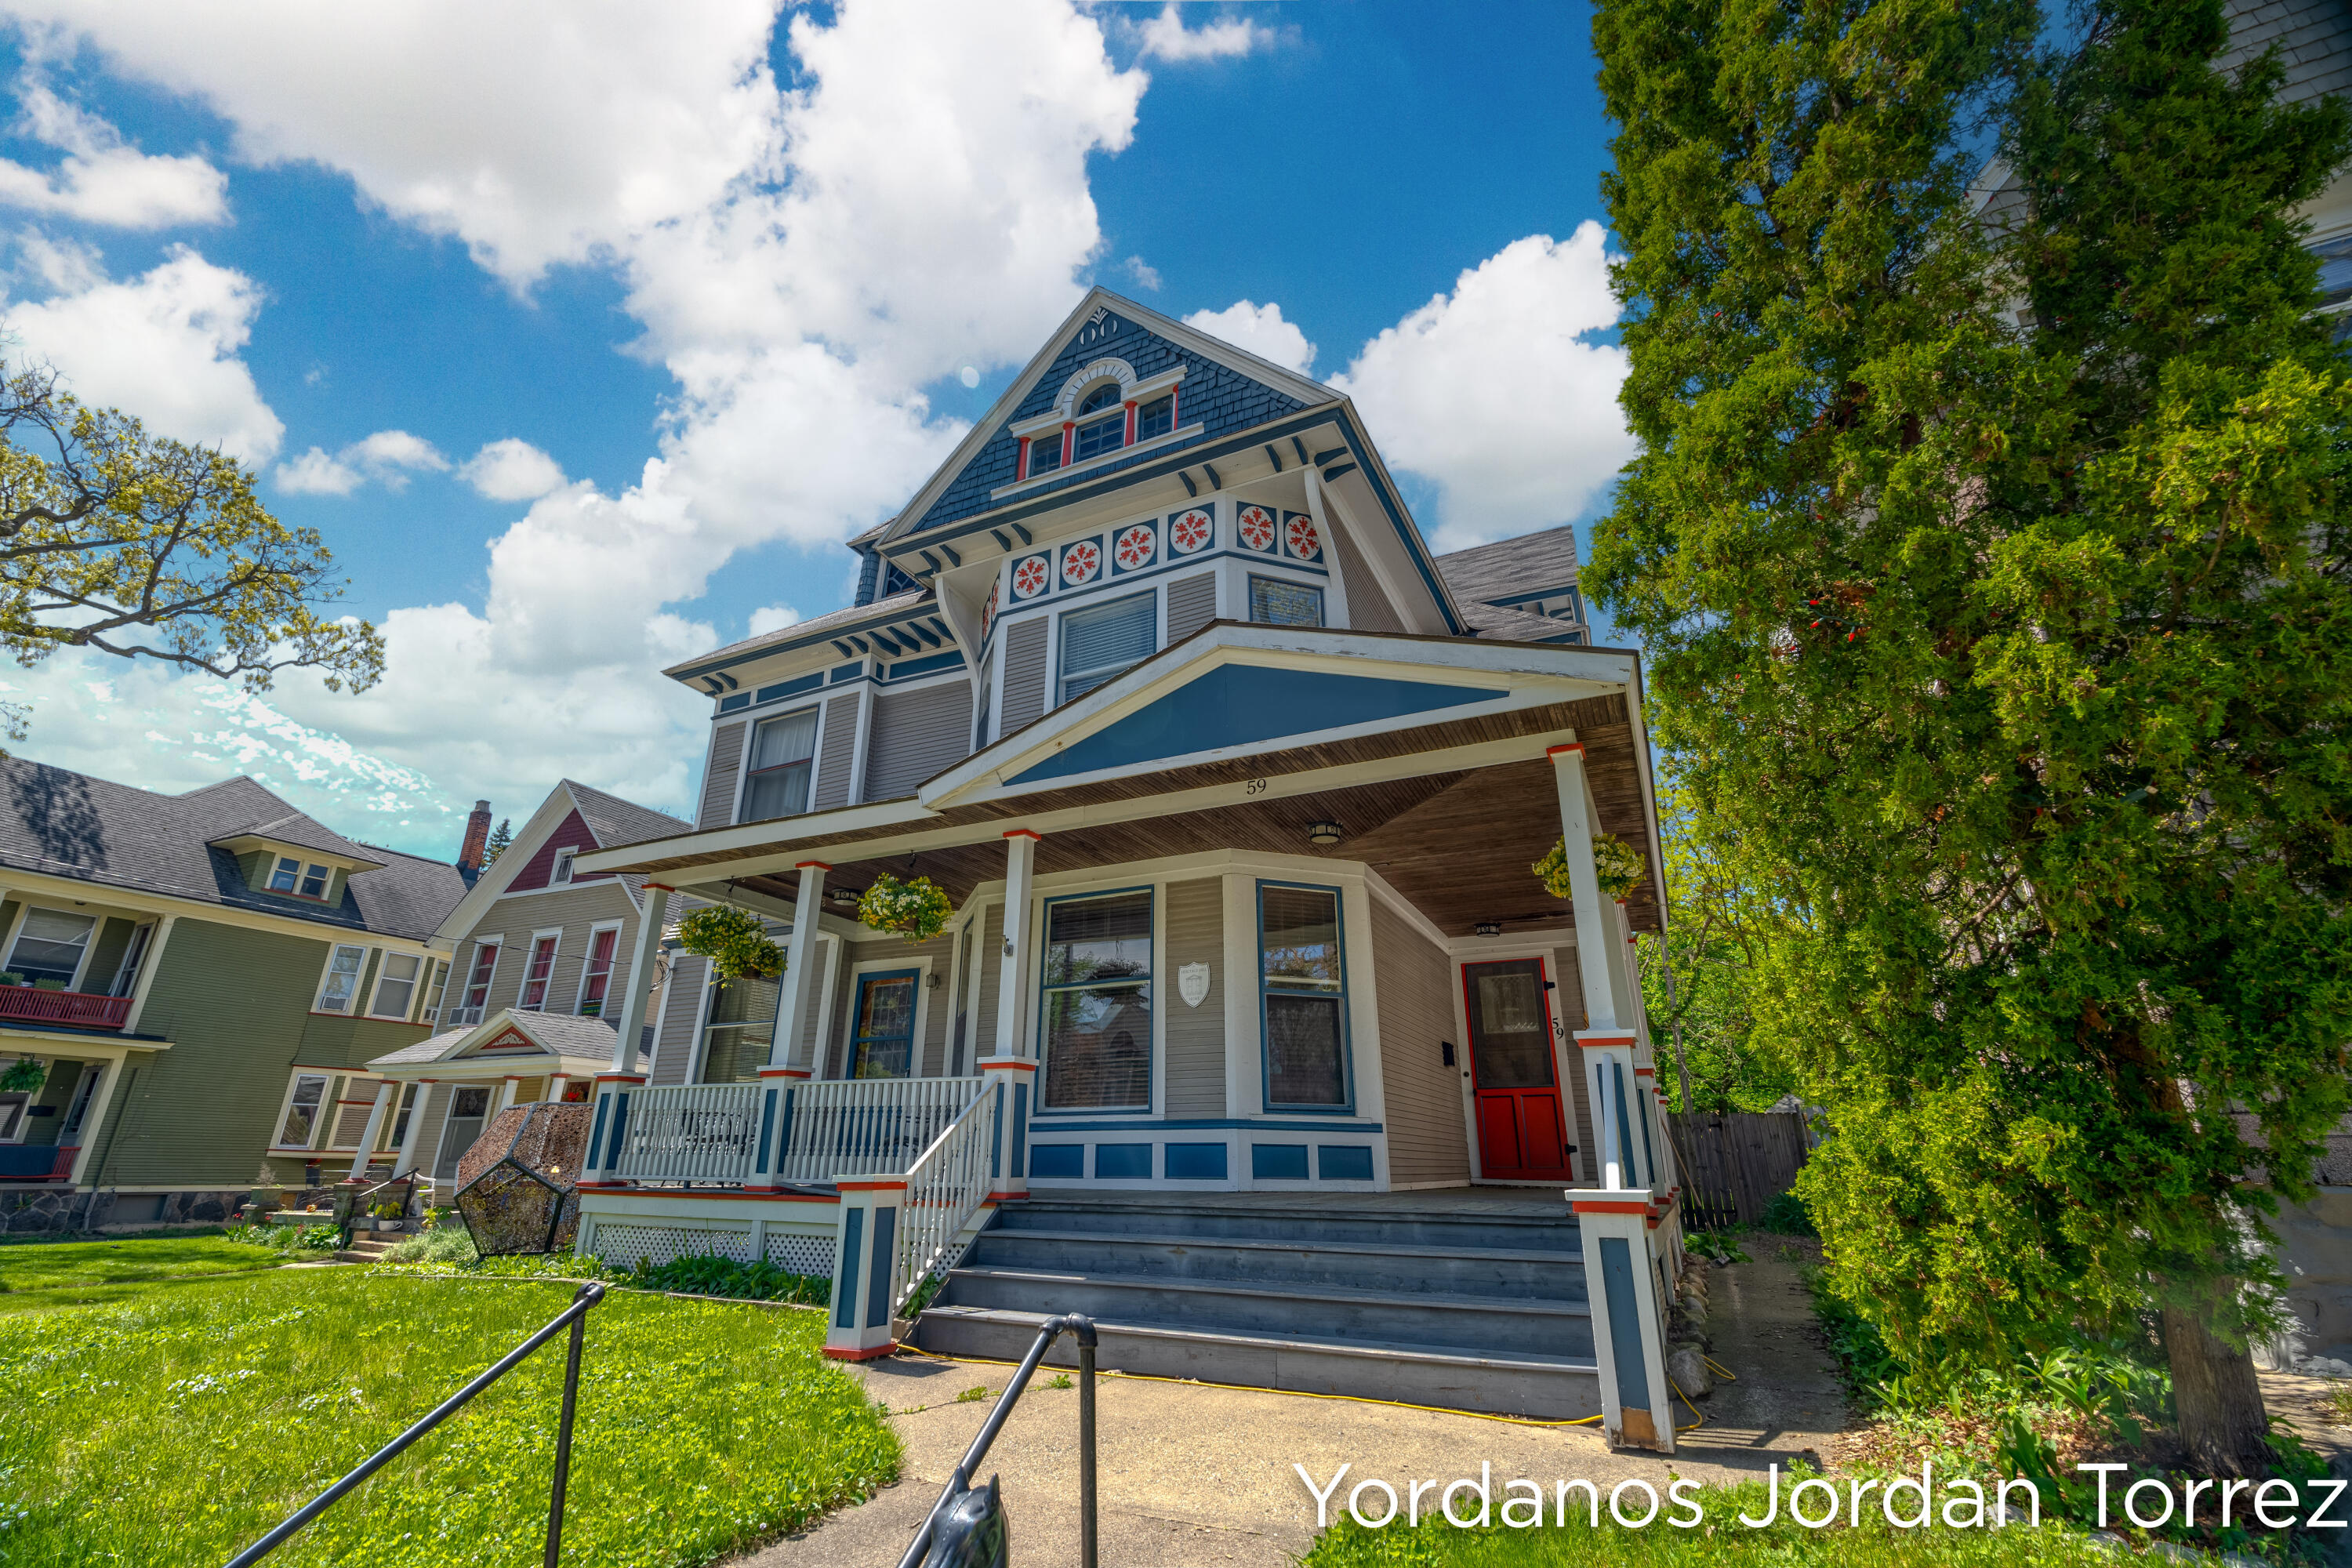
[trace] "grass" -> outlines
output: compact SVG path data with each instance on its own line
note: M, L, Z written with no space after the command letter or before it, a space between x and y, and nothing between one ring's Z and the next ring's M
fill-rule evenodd
M385 1268L332 1268L149 1287L126 1302L20 1311L0 1327L0 1386L9 1390L10 1415L0 1422L0 1561L22 1568L114 1562L164 1568L220 1563L517 1343L572 1298L560 1283L441 1277ZM616 1291L590 1313L566 1530L566 1561L646 1568L712 1563L862 1496L898 1475L899 1446L852 1378L822 1359L819 1315ZM556 1341L272 1555L272 1564L511 1564L538 1560L564 1359Z
M1462 1529L1425 1517L1417 1530L1400 1522L1374 1531L1347 1519L1323 1534L1302 1562L1302 1568L1712 1568L1717 1564L1751 1563L1783 1568L2039 1568L2095 1563L2113 1568L2115 1555L2092 1544L2082 1531L2053 1527L1900 1531L1873 1521L1866 1502L1863 1528L1803 1529L1788 1521L1789 1481L1782 1479L1782 1508L1776 1522L1759 1531L1738 1524L1738 1516L1762 1517L1766 1495L1763 1484L1699 1488L1689 1493L1705 1513L1705 1523L1690 1529L1673 1528L1665 1521L1690 1515L1664 1509L1645 1529L1625 1529L1608 1522L1594 1530L1579 1519L1565 1527ZM1647 1500L1629 1490L1622 1502L1628 1516L1638 1518ZM1377 1517L1387 1503L1376 1490L1363 1499L1365 1512ZM1459 1494L1456 1512L1473 1514L1470 1497ZM1807 1499L1808 1511L1820 1512L1818 1498ZM1424 1512L1437 1500L1433 1492L1423 1499ZM1345 1490L1333 1497L1334 1507L1344 1507ZM1583 1506L1580 1492L1570 1511Z
M0 1302L0 1311L54 1301L53 1291L129 1285L275 1268L288 1258L217 1233L205 1235L70 1241L0 1247L0 1297L25 1295L34 1299L24 1302Z

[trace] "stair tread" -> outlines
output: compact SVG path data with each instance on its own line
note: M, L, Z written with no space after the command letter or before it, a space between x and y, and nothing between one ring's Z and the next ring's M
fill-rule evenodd
M1079 1273L980 1265L949 1269L950 1281L964 1277L1055 1285L1084 1284L1174 1290L1195 1294L1227 1294L1288 1301L1338 1301L1355 1305L1423 1308L1441 1306L1460 1310L1590 1318L1590 1306L1552 1298L1494 1297L1444 1292L1404 1292L1306 1283L1188 1279L1106 1271Z
M1030 1238L1092 1244L1111 1243L1150 1246L1174 1246L1339 1254L1360 1256L1459 1258L1475 1261L1565 1263L1582 1268L1581 1252L1518 1249L1325 1242L1321 1240L1159 1235L1033 1229L1020 1227L985 1231L985 1239Z
M1333 1338L1266 1330L1223 1330L1138 1319L1094 1318L1097 1332L1278 1349L1307 1350L1372 1359L1407 1359L1457 1367L1531 1373L1541 1372L1598 1373L1594 1360L1527 1352L1479 1353L1454 1347L1418 1342ZM1054 1314L998 1308L933 1306L922 1317L1005 1325L1034 1331Z
M1528 1228L1577 1229L1577 1222L1563 1202L1558 1215L1533 1215L1458 1209L1434 1205L1427 1208L1397 1206L1366 1209L1317 1207L1311 1201L1228 1206L1209 1203L1186 1204L1171 1198L1144 1203L1110 1197L1055 1196L1043 1198L1034 1195L1007 1202L1004 1211L1044 1215L1055 1212L1117 1213L1126 1215L1177 1214L1231 1218L1304 1217L1317 1224L1410 1222Z

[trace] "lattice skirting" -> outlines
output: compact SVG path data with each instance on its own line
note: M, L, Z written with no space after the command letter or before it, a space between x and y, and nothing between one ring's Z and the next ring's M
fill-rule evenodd
M586 1247L610 1266L633 1268L643 1263L658 1265L684 1257L716 1255L742 1264L753 1261L758 1242L751 1226L707 1226L654 1220L596 1217L593 1236L584 1239ZM785 1271L827 1279L833 1272L836 1237L834 1229L806 1230L771 1226L765 1229L763 1253L767 1261Z

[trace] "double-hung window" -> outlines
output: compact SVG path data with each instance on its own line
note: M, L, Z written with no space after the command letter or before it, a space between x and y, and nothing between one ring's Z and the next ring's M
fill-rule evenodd
M1268 625L1318 627L1324 625L1323 592L1319 587L1290 581L1253 575L1249 579L1252 622Z
M370 1014L374 1016L405 1018L414 1002L416 986L425 959L415 954L387 953L383 959Z
M592 931L586 963L583 971L578 1014L590 1016L601 1016L604 1011L614 967L618 931L617 926Z
M1157 651L1157 594L1147 592L1132 596L1065 612L1060 618L1060 702L1066 703L1112 679Z
M295 858L279 856L268 884L270 891L322 900L332 873L328 867L316 864L305 865Z
M312 1146L318 1129L328 1077L306 1074L297 1077L277 1142L278 1146L287 1148L308 1148Z
M1026 475L1031 478L1056 470L1062 466L1063 447L1063 435L1058 430L1033 437L1029 440Z
M70 989L79 972L95 927L95 918L57 910L35 909L26 913L6 967L30 984L45 989Z
M457 1022L469 1025L479 1022L486 1005L501 944L496 941L478 942L472 966L463 996L462 1010L464 1016Z
M1152 996L1152 892L1147 889L1053 900L1047 905L1042 1020L1044 1057L1041 1110L1150 1110L1153 1039Z
M808 810L813 760L816 743L817 712L814 709L764 721L756 726L740 821L751 822L798 815Z
M559 934L541 934L534 937L530 952L518 1006L525 1010L544 1010L560 939Z
M1139 443L1170 434L1174 427L1175 396L1171 393L1141 405L1137 411L1136 438Z
M352 1011L354 994L361 978L366 951L362 946L339 944L335 947L317 1010L347 1014Z
M1265 1100L1268 1108L1344 1109L1349 1102L1345 1032L1345 981L1338 889L1263 882L1259 886L1259 925L1265 1053Z

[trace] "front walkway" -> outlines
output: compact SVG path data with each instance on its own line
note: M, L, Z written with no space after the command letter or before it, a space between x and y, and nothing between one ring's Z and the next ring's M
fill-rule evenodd
M1286 1568L1312 1543L1316 1507L1290 1467L1301 1463L1322 1482L1343 1463L1354 1466L1339 1496L1360 1478L1454 1479L1491 1461L1496 1479L1587 1478L1607 1485L1637 1475L1662 1486L1667 1472L1708 1483L1735 1480L1804 1455L1823 1461L1845 1412L1796 1267L1765 1241L1752 1262L1713 1272L1714 1356L1741 1378L1702 1403L1707 1425L1684 1436L1676 1457L1607 1450L1594 1427L1544 1428L1358 1402L1108 1375L1099 1386L1100 1561L1128 1568L1181 1568L1215 1563ZM896 1562L990 1411L990 1401L957 1402L956 1394L977 1386L1000 1392L1013 1369L899 1355L862 1368L870 1394L888 1404L906 1450L905 1480L868 1502L736 1563L738 1568L814 1568ZM1047 1568L1076 1563L1076 1391L1051 1388L1051 1368L1041 1370L982 1468L1003 1478L1017 1561ZM1319 1201L1404 1205L1417 1194L1356 1194Z

